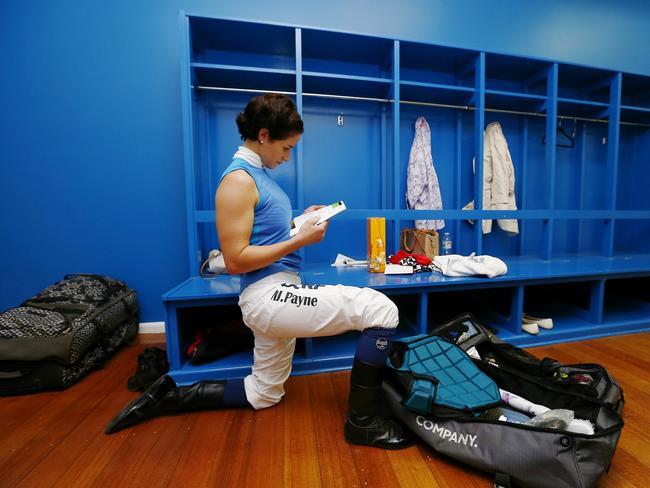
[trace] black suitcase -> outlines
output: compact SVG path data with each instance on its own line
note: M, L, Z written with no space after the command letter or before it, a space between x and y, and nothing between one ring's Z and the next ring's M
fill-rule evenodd
M0 313L0 394L5 396L31 393L40 391L65 389L92 370L100 366L122 345L136 336L139 324L139 309L135 291L119 280L104 276L83 274L68 275L61 281L55 283L17 307Z

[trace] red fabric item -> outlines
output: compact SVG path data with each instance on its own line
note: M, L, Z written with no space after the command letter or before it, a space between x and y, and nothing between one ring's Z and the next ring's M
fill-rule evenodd
M195 341L188 346L187 353L188 356L191 356L195 350L198 346L200 344L205 341L204 340L202 334L198 331L195 335Z
M410 254L402 250L400 250L394 255L389 260L391 264L398 264L403 259L407 257L411 257L415 258L416 262L421 265L427 266L432 263L431 259L426 256L422 255L414 254Z

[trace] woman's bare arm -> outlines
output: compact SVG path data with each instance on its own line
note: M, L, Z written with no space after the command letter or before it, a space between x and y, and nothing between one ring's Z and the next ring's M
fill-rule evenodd
M221 248L227 269L230 274L240 274L263 268L277 261L282 257L304 246L318 242L324 238L327 222L316 226L317 217L311 222L304 224L296 235L285 241L271 245L255 246L249 244L253 226L254 210L259 198L256 186L252 178L244 170L235 170L224 177L216 193L216 222Z

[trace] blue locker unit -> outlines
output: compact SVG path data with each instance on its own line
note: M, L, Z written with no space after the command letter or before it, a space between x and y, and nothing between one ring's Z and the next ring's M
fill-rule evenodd
M239 277L223 275L213 279L198 278L200 263L219 243L214 224L214 196L219 178L240 142L234 119L252 96L272 90L292 96L305 120L305 132L289 163L271 173L289 196L296 215L309 205L344 200L349 209L332 221L325 242L304 249L303 282L374 287L388 294L399 306L401 335L421 334L458 313L471 311L513 344L525 346L650 330L650 203L646 196L650 183L650 77L528 58L295 26L195 16L180 12L181 62L190 277L164 295L167 317L167 339L173 377L183 384L206 378L243 376L251 370L252 352L244 352L201 367L191 367L183 354L193 337L192 324L183 323L185 310L203 307L216 317L224 307L237 307ZM491 254L506 261L508 274L494 279L470 277L451 278L436 274L388 276L367 273L366 269L341 269L329 267L338 252L358 258L365 258L365 219L374 215L387 218L387 251L398 250L400 228L413 226L415 218L443 218L457 254ZM473 165L473 159L483 161L483 129L494 120L501 124L513 159L518 211L482 211L482 164ZM425 116L431 129L433 161L440 181L444 211L409 211L405 199L407 166L416 117ZM299 340L293 373L300 374L348 368L352 361L357 334L351 333L336 337ZM534 337L521 331L522 313L553 317L555 327ZM517 218L520 232L511 237L494 225L491 234L482 235L480 219ZM477 210L461 210L472 199Z

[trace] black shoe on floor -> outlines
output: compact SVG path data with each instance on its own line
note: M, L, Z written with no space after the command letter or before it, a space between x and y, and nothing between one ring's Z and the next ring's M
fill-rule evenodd
M153 384L156 380L169 371L169 367L165 351L155 347L145 349L143 353L139 354L137 364L136 371L134 375L128 379L127 386L130 391L143 391Z

